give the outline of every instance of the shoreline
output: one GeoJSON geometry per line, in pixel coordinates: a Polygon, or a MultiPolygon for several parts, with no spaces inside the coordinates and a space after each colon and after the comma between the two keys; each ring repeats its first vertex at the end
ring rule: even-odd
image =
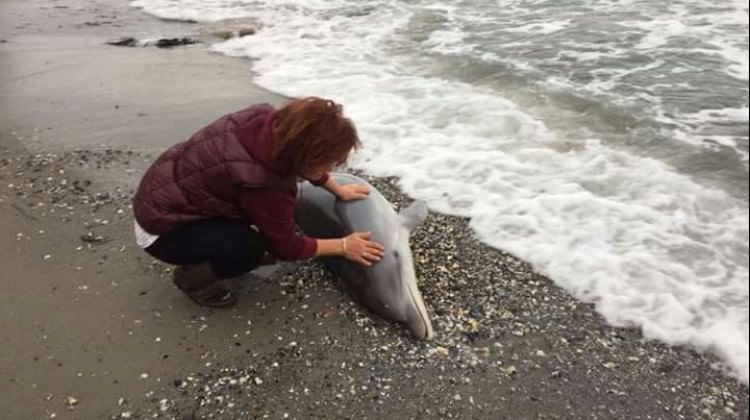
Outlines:
{"type": "MultiPolygon", "coordinates": [[[[0,369],[6,378],[0,400],[10,418],[178,418],[185,416],[223,418],[369,418],[554,418],[681,419],[747,418],[747,387],[711,368],[716,358],[642,339],[638,330],[609,327],[590,305],[577,301],[523,262],[478,242],[465,220],[433,213],[413,237],[412,246],[421,290],[433,318],[437,340],[429,344],[411,340],[401,328],[372,317],[344,293],[318,263],[288,264],[266,279],[250,276],[236,283],[241,288],[239,306],[222,312],[197,307],[170,286],[168,267],[153,261],[134,245],[128,203],[141,173],[157,153],[223,113],[257,101],[281,102],[284,98],[253,87],[246,60],[224,57],[189,47],[167,50],[102,46],[109,39],[132,35],[141,24],[176,28],[169,36],[186,35],[190,24],[155,21],[124,5],[66,0],[55,4],[76,11],[75,16],[34,16],[27,19],[51,24],[38,35],[1,35],[0,58],[4,64],[0,126],[0,243],[5,268],[0,287],[11,352],[0,356],[0,369]],[[85,25],[99,18],[124,25],[85,25]],[[71,28],[53,29],[58,22],[77,22],[71,28]]],[[[368,178],[398,207],[408,202],[393,179],[368,178]]],[[[46,5],[39,2],[14,6],[31,13],[46,5]]]]}

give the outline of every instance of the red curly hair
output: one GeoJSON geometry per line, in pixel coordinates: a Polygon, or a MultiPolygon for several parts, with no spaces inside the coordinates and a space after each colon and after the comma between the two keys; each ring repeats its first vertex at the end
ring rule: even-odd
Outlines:
{"type": "Polygon", "coordinates": [[[302,175],[322,165],[333,164],[340,164],[346,161],[350,152],[361,146],[355,127],[351,120],[343,116],[343,107],[331,100],[315,97],[308,97],[292,100],[276,112],[274,130],[275,141],[271,150],[271,157],[276,160],[287,174],[302,175]]]}

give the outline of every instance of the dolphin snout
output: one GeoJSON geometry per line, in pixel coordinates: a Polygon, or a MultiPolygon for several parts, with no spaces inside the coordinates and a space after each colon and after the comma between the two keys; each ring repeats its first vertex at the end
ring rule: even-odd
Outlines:
{"type": "Polygon", "coordinates": [[[424,308],[424,305],[414,304],[416,305],[410,305],[406,315],[406,319],[405,323],[414,336],[423,340],[431,340],[433,337],[433,330],[429,315],[421,309],[424,308]]]}

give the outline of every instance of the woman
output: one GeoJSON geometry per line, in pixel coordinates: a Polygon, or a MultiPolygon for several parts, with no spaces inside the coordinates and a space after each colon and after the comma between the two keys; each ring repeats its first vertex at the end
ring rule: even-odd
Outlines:
{"type": "Polygon", "coordinates": [[[137,242],[152,256],[169,264],[177,265],[173,275],[173,283],[199,305],[214,307],[230,306],[237,301],[236,294],[218,280],[243,275],[269,260],[267,253],[281,261],[303,260],[318,256],[343,256],[366,267],[379,261],[384,251],[382,245],[369,240],[369,232],[356,232],[338,239],[318,239],[296,234],[293,216],[297,182],[301,177],[329,191],[342,201],[366,198],[369,189],[363,185],[339,185],[327,173],[346,160],[351,150],[361,145],[351,121],[343,116],[341,106],[329,100],[312,97],[293,100],[278,110],[267,104],[257,105],[223,116],[194,134],[191,138],[168,149],[153,163],[140,182],[133,204],[137,242]]]}

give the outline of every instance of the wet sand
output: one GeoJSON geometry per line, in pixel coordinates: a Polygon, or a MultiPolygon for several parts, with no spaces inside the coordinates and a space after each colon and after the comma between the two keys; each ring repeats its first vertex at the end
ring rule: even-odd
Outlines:
{"type": "MultiPolygon", "coordinates": [[[[716,360],[684,348],[672,348],[644,340],[637,330],[609,327],[590,305],[575,300],[521,261],[479,243],[464,220],[433,213],[415,233],[412,246],[423,295],[433,316],[436,338],[431,344],[414,341],[399,327],[373,317],[353,301],[317,262],[282,265],[268,276],[249,275],[234,282],[240,290],[240,303],[229,311],[198,308],[171,286],[169,267],[152,260],[134,245],[129,201],[141,173],[160,151],[222,114],[254,102],[280,103],[284,99],[251,85],[250,62],[207,53],[201,45],[169,49],[112,47],[103,42],[122,37],[190,37],[202,32],[195,24],[157,21],[115,2],[60,1],[3,2],[0,15],[0,296],[4,351],[0,355],[0,417],[11,419],[57,418],[62,419],[148,418],[180,419],[319,418],[602,419],[736,419],[748,417],[748,388],[711,367],[716,360]]],[[[391,179],[370,179],[397,206],[409,203],[391,179]]]]}

